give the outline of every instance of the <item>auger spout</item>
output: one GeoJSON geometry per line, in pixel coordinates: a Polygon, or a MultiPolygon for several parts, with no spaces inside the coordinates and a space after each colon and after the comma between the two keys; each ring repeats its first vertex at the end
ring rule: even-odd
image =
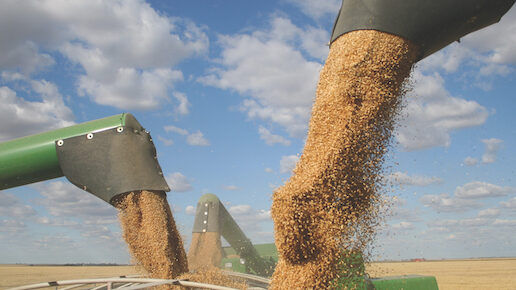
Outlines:
{"type": "Polygon", "coordinates": [[[131,114],[125,113],[48,132],[0,143],[0,190],[6,189],[64,176],[75,185],[110,203],[115,196],[122,193],[138,190],[155,190],[170,191],[157,160],[155,147],[149,134],[131,114]]]}
{"type": "Polygon", "coordinates": [[[343,0],[342,5],[334,25],[331,39],[331,43],[345,33],[357,30],[376,30],[397,35],[416,44],[419,48],[418,60],[421,60],[466,35],[500,21],[501,17],[511,8],[516,0],[420,0],[416,1],[410,0],[343,0]]]}

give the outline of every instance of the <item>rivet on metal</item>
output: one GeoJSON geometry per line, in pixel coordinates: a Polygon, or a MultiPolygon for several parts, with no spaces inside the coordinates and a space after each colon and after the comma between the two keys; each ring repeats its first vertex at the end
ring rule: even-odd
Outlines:
{"type": "Polygon", "coordinates": [[[58,140],[57,142],[57,146],[62,146],[64,143],[64,141],[62,140],[58,140]]]}
{"type": "Polygon", "coordinates": [[[203,232],[206,232],[206,229],[203,229],[203,232]]]}
{"type": "Polygon", "coordinates": [[[208,212],[206,211],[203,213],[206,215],[208,215],[208,212]]]}
{"type": "Polygon", "coordinates": [[[122,127],[117,127],[117,129],[116,129],[118,133],[119,133],[123,132],[124,128],[122,127]]]}
{"type": "Polygon", "coordinates": [[[208,222],[205,220],[202,222],[205,224],[208,222]]]}
{"type": "Polygon", "coordinates": [[[93,139],[93,134],[92,133],[88,133],[86,136],[86,138],[90,140],[93,139]]]}

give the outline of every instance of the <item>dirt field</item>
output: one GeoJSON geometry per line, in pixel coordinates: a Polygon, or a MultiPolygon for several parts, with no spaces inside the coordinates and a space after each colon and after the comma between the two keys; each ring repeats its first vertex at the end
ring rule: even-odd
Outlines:
{"type": "MultiPolygon", "coordinates": [[[[511,259],[454,260],[440,261],[375,263],[368,265],[367,269],[371,276],[391,276],[412,274],[429,275],[436,276],[440,290],[453,289],[516,289],[516,258],[511,259]]],[[[136,267],[126,266],[35,266],[0,265],[0,289],[35,283],[58,280],[109,277],[136,274],[136,267]]]]}
{"type": "Polygon", "coordinates": [[[436,277],[438,285],[440,290],[453,289],[516,289],[516,258],[511,259],[495,259],[461,260],[431,261],[419,262],[405,262],[373,263],[366,268],[372,277],[392,276],[414,274],[427,275],[431,275],[436,277]]]}

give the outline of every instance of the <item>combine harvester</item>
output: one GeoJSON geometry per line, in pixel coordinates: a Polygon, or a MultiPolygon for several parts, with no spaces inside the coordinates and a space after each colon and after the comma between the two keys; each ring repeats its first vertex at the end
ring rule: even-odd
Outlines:
{"type": "MultiPolygon", "coordinates": [[[[0,143],[0,190],[7,189],[64,176],[73,184],[112,205],[116,196],[127,192],[143,190],[170,191],[158,161],[155,147],[150,135],[131,114],[126,113],[48,132],[0,143]]],[[[172,280],[142,278],[138,277],[112,277],[112,278],[54,281],[19,287],[12,289],[36,289],[50,287],[67,286],[71,288],[111,289],[121,287],[125,289],[139,289],[168,284],[194,288],[217,289],[231,289],[226,287],[176,279],[172,280]]]]}
{"type": "MultiPolygon", "coordinates": [[[[198,200],[192,235],[200,238],[192,240],[203,240],[202,235],[214,234],[219,238],[210,240],[212,244],[203,243],[191,244],[188,255],[189,262],[198,260],[206,261],[206,266],[217,266],[223,269],[244,274],[240,275],[232,273],[233,276],[249,278],[248,283],[255,287],[265,288],[270,282],[267,278],[271,276],[278,259],[278,254],[274,243],[253,245],[215,194],[207,193],[198,200]],[[214,259],[209,259],[210,253],[203,251],[198,251],[199,246],[210,249],[214,252],[222,251],[223,255],[216,264],[212,264],[214,259]],[[230,246],[221,248],[220,237],[224,238],[230,246]]],[[[353,269],[352,274],[342,286],[351,289],[418,289],[429,290],[438,289],[435,277],[415,275],[378,278],[370,279],[366,275],[364,262],[360,253],[355,253],[344,264],[353,269]]]]}
{"type": "MultiPolygon", "coordinates": [[[[119,115],[49,132],[10,141],[0,144],[0,190],[64,176],[72,183],[109,203],[119,194],[136,190],[151,190],[170,191],[156,158],[156,151],[149,134],[130,113],[119,115]]],[[[419,49],[418,61],[422,59],[470,33],[498,22],[516,0],[392,0],[388,1],[372,0],[343,0],[332,34],[331,41],[348,32],[359,30],[375,30],[397,35],[415,44],[419,49]]],[[[193,234],[202,234],[209,231],[215,231],[224,237],[244,263],[242,268],[231,260],[221,260],[222,265],[237,271],[268,276],[272,273],[274,256],[264,257],[259,252],[260,247],[252,245],[216,196],[208,195],[200,200],[193,234]],[[203,219],[204,208],[208,208],[208,219],[203,219]]],[[[434,277],[406,277],[375,279],[368,280],[364,278],[362,284],[355,284],[357,288],[396,289],[437,289],[434,277]]],[[[125,282],[118,278],[100,280],[111,289],[117,283],[128,289],[140,289],[146,287],[167,284],[224,289],[228,288],[210,285],[193,285],[189,281],[129,278],[125,282]],[[144,283],[131,285],[127,283],[144,283]]],[[[24,287],[17,289],[31,289],[50,286],[95,283],[91,280],[71,281],[57,281],[24,287]]],[[[364,267],[360,259],[349,262],[358,268],[364,267]]]]}

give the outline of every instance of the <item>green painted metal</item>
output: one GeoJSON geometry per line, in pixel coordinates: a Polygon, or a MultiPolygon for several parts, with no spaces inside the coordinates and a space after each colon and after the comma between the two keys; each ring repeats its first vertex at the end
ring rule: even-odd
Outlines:
{"type": "Polygon", "coordinates": [[[407,290],[411,289],[424,290],[438,290],[438,286],[435,277],[431,276],[409,275],[407,276],[402,276],[384,277],[380,278],[370,279],[375,288],[373,289],[384,290],[407,290]]]}
{"type": "Polygon", "coordinates": [[[256,249],[215,194],[207,193],[200,198],[197,204],[196,213],[192,233],[216,232],[220,234],[230,245],[239,257],[245,260],[245,265],[248,272],[254,274],[261,276],[271,276],[275,265],[275,261],[269,258],[262,258],[259,254],[256,249]]]}
{"type": "Polygon", "coordinates": [[[225,270],[228,270],[241,273],[248,273],[247,268],[245,264],[241,262],[240,258],[234,257],[232,258],[223,258],[221,262],[221,268],[225,270]]]}
{"type": "Polygon", "coordinates": [[[58,160],[55,145],[56,141],[68,138],[87,134],[93,132],[97,132],[120,126],[139,124],[132,115],[127,113],[121,114],[88,122],[35,135],[20,138],[2,143],[0,143],[0,190],[51,179],[63,176],[58,160]]]}
{"type": "MultiPolygon", "coordinates": [[[[254,247],[258,253],[259,256],[266,258],[271,258],[276,261],[278,260],[278,253],[276,247],[274,243],[268,243],[264,244],[253,244],[254,247]]],[[[226,246],[228,247],[222,247],[224,254],[224,256],[231,256],[238,255],[238,253],[230,246],[226,246]]]]}
{"type": "Polygon", "coordinates": [[[338,265],[339,271],[339,276],[332,284],[329,288],[336,289],[374,289],[374,287],[367,277],[365,265],[362,253],[359,251],[344,251],[341,255],[340,261],[338,265]]]}

